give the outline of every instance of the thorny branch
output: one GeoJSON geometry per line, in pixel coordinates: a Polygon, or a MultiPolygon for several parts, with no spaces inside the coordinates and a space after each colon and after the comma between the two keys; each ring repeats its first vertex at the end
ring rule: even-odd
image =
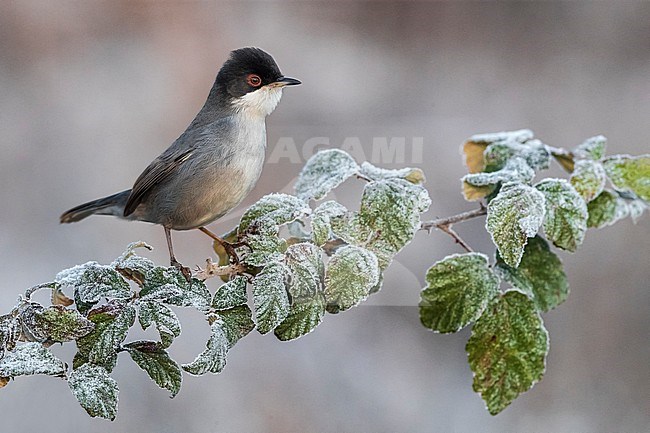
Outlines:
{"type": "Polygon", "coordinates": [[[464,249],[469,252],[473,251],[471,247],[452,229],[452,226],[457,223],[466,221],[487,214],[487,209],[482,203],[479,209],[472,210],[448,217],[422,222],[420,228],[429,232],[433,229],[441,230],[449,235],[464,249]]]}

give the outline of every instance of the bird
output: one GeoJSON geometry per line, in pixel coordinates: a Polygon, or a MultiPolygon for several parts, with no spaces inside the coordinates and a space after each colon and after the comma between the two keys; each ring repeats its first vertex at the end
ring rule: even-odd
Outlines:
{"type": "Polygon", "coordinates": [[[128,220],[142,221],[160,225],[164,228],[171,265],[181,271],[189,280],[191,271],[176,259],[173,248],[171,232],[198,229],[222,245],[235,262],[237,258],[233,246],[204,227],[224,216],[241,203],[254,187],[260,177],[264,161],[266,144],[266,117],[273,112],[281,98],[284,87],[302,84],[300,80],[283,75],[273,57],[262,49],[253,46],[233,50],[218,72],[205,103],[185,131],[164,151],[146,167],[130,189],[76,206],[60,215],[60,223],[73,223],[92,215],[109,215],[128,220]]]}

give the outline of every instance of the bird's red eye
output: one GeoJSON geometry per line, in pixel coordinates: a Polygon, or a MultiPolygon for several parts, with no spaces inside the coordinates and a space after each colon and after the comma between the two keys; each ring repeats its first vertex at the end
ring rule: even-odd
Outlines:
{"type": "Polygon", "coordinates": [[[247,83],[252,86],[255,87],[256,87],[260,86],[262,82],[261,78],[257,75],[253,74],[249,74],[247,77],[247,83]]]}

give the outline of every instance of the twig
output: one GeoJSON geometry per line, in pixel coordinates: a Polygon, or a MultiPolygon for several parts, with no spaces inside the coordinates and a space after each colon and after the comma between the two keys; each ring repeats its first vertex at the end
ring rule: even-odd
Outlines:
{"type": "Polygon", "coordinates": [[[221,266],[213,262],[211,258],[206,259],[206,268],[202,269],[197,267],[197,272],[193,276],[200,280],[206,280],[215,276],[232,275],[241,274],[246,270],[245,266],[239,263],[221,266]]]}
{"type": "Polygon", "coordinates": [[[473,252],[472,248],[452,229],[452,226],[457,223],[466,221],[487,214],[487,208],[481,203],[481,207],[477,209],[448,217],[435,219],[435,220],[423,222],[421,224],[421,229],[430,232],[432,228],[440,230],[451,236],[455,241],[457,243],[468,252],[473,252]]]}

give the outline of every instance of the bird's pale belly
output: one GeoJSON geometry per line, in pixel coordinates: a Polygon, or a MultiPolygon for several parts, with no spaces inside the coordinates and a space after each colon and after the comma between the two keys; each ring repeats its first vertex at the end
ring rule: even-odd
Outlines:
{"type": "MultiPolygon", "coordinates": [[[[206,175],[205,170],[200,180],[188,172],[182,181],[170,183],[160,190],[152,200],[156,203],[150,208],[157,209],[156,215],[147,215],[146,219],[151,222],[161,224],[175,230],[190,230],[206,225],[225,215],[239,204],[255,186],[260,174],[264,156],[262,152],[261,158],[250,157],[224,168],[214,169],[210,175],[206,175]]],[[[143,204],[145,214],[149,206],[148,202],[143,204]]]]}

